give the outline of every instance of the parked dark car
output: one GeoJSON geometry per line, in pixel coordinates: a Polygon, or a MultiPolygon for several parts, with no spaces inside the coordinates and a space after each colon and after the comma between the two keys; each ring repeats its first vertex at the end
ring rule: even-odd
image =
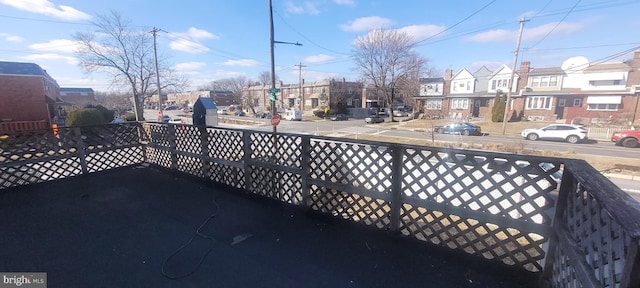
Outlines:
{"type": "Polygon", "coordinates": [[[377,115],[371,115],[365,118],[365,122],[370,124],[375,123],[380,123],[384,122],[384,119],[381,117],[377,115]]]}
{"type": "Polygon", "coordinates": [[[234,116],[244,116],[246,115],[244,111],[240,110],[238,110],[234,112],[234,116]]]}
{"type": "Polygon", "coordinates": [[[638,144],[640,141],[640,131],[636,130],[626,130],[622,131],[614,132],[612,136],[611,141],[615,143],[616,146],[622,146],[630,148],[634,148],[639,146],[638,144]]]}
{"type": "Polygon", "coordinates": [[[339,121],[348,120],[348,119],[347,115],[341,114],[336,114],[338,115],[331,116],[330,119],[332,121],[339,121]]]}
{"type": "Polygon", "coordinates": [[[449,134],[470,135],[482,135],[481,128],[480,126],[474,125],[470,123],[464,122],[455,122],[453,123],[449,123],[445,125],[435,127],[434,130],[438,133],[444,134],[445,133],[449,134]]]}

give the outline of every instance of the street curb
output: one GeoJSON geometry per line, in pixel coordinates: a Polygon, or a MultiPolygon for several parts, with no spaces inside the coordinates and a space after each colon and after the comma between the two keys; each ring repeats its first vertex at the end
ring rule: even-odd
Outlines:
{"type": "Polygon", "coordinates": [[[621,174],[615,174],[603,173],[602,175],[608,178],[614,178],[631,180],[636,181],[640,181],[640,176],[629,175],[621,174]]]}

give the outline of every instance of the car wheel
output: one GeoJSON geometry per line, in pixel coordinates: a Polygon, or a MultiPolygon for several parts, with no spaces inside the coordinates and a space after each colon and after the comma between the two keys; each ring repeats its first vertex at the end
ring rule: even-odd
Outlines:
{"type": "Polygon", "coordinates": [[[578,143],[580,139],[578,136],[574,135],[571,135],[566,138],[566,140],[567,142],[573,144],[578,143]]]}
{"type": "Polygon", "coordinates": [[[527,135],[527,139],[533,141],[535,141],[539,139],[539,136],[538,135],[534,133],[531,133],[527,135]]]}
{"type": "Polygon", "coordinates": [[[470,131],[468,130],[463,130],[462,134],[465,136],[469,136],[470,135],[470,131]]]}
{"type": "Polygon", "coordinates": [[[440,134],[443,134],[444,133],[444,129],[440,128],[436,131],[440,134]]]}
{"type": "Polygon", "coordinates": [[[622,143],[623,146],[629,148],[634,148],[638,146],[638,140],[634,138],[626,138],[622,143]]]}

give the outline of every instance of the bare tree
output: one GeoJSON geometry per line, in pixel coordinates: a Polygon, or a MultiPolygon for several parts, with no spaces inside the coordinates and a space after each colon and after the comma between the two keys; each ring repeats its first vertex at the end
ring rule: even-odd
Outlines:
{"type": "MultiPolygon", "coordinates": [[[[264,71],[260,73],[258,77],[258,81],[264,86],[270,86],[271,84],[271,75],[269,71],[264,71]]],[[[276,82],[279,79],[277,75],[275,75],[276,82]]]]}
{"type": "MultiPolygon", "coordinates": [[[[113,10],[110,14],[98,16],[98,20],[91,23],[98,30],[89,32],[78,32],[73,37],[80,45],[75,55],[80,59],[80,65],[87,73],[98,72],[106,72],[112,75],[112,85],[128,87],[131,91],[135,115],[137,120],[144,120],[143,114],[144,100],[157,92],[153,36],[148,30],[134,30],[129,21],[125,19],[117,12],[113,10]]],[[[188,80],[183,77],[175,76],[165,58],[158,55],[158,69],[160,73],[162,86],[171,87],[175,90],[179,90],[188,85],[188,80]]]]}
{"type": "MultiPolygon", "coordinates": [[[[381,91],[388,107],[392,108],[395,96],[398,86],[403,79],[408,79],[420,74],[429,60],[419,56],[414,49],[416,46],[415,41],[406,33],[395,30],[388,30],[380,29],[371,31],[366,35],[358,37],[355,41],[353,47],[353,51],[356,67],[365,81],[369,82],[381,91]]],[[[389,113],[393,122],[393,113],[389,113]]]]}

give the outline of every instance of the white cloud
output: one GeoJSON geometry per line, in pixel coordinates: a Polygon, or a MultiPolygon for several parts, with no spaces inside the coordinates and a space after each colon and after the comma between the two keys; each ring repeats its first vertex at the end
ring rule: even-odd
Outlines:
{"type": "Polygon", "coordinates": [[[333,0],[333,2],[339,5],[343,5],[352,6],[352,7],[356,6],[355,0],[333,0]]]}
{"type": "Polygon", "coordinates": [[[22,42],[24,38],[17,36],[6,33],[0,33],[0,37],[4,38],[6,41],[11,42],[22,42]]]}
{"type": "Polygon", "coordinates": [[[407,34],[412,37],[415,41],[419,41],[424,40],[444,31],[447,28],[443,26],[431,25],[411,25],[398,29],[398,31],[403,32],[407,34]]]}
{"type": "Polygon", "coordinates": [[[78,42],[70,40],[64,39],[54,39],[56,40],[51,40],[47,42],[32,44],[28,46],[30,49],[42,51],[54,51],[59,52],[72,53],[76,51],[79,47],[78,42]]]}
{"type": "MultiPolygon", "coordinates": [[[[553,30],[550,35],[551,37],[570,34],[580,30],[585,26],[577,23],[571,23],[563,22],[558,25],[556,21],[552,23],[549,23],[536,27],[525,29],[522,36],[523,40],[539,40],[553,30]]],[[[470,41],[477,42],[499,42],[516,41],[518,34],[518,30],[509,30],[499,29],[480,33],[469,38],[470,41]]]]}
{"type": "Polygon", "coordinates": [[[203,53],[210,51],[210,49],[204,45],[200,43],[185,39],[177,39],[179,40],[172,41],[169,45],[170,48],[174,50],[181,51],[194,54],[203,53]]]}
{"type": "Polygon", "coordinates": [[[554,29],[558,22],[548,23],[547,24],[529,29],[525,29],[523,33],[523,40],[539,40],[553,30],[549,36],[549,37],[553,37],[563,35],[568,35],[580,30],[585,27],[581,24],[575,23],[562,22],[554,29]]]}
{"type": "Polygon", "coordinates": [[[77,65],[79,62],[77,58],[53,53],[44,53],[40,54],[34,54],[21,57],[19,58],[32,61],[53,60],[59,60],[67,62],[69,64],[73,65],[77,65]]]}
{"type": "Polygon", "coordinates": [[[261,65],[261,64],[259,61],[251,59],[241,59],[239,60],[228,60],[222,63],[222,65],[232,66],[236,66],[249,67],[261,65]]]}
{"type": "Polygon", "coordinates": [[[185,72],[197,70],[201,68],[206,66],[206,63],[202,62],[183,62],[185,63],[180,63],[176,65],[172,68],[181,73],[185,72]]]}
{"type": "Polygon", "coordinates": [[[175,39],[168,45],[171,49],[185,52],[194,54],[207,52],[211,49],[201,43],[201,40],[210,39],[218,39],[220,37],[205,30],[199,29],[194,27],[190,27],[186,32],[178,33],[170,33],[169,35],[175,39]]]}
{"type": "Polygon", "coordinates": [[[322,63],[330,61],[335,59],[335,57],[323,54],[318,54],[320,55],[315,55],[307,57],[304,60],[304,62],[309,63],[322,63]]]}
{"type": "Polygon", "coordinates": [[[61,19],[68,20],[87,20],[91,19],[91,16],[70,6],[60,5],[56,6],[51,2],[47,0],[0,0],[0,4],[8,5],[17,9],[39,14],[50,16],[61,19]]]}
{"type": "Polygon", "coordinates": [[[246,74],[242,72],[234,71],[220,70],[216,70],[214,73],[214,74],[218,79],[233,78],[241,76],[246,76],[246,74]]]}
{"type": "Polygon", "coordinates": [[[388,27],[393,23],[390,19],[377,16],[372,16],[368,17],[364,17],[356,19],[352,21],[347,24],[340,25],[340,28],[344,31],[353,32],[366,31],[388,27]]]}
{"type": "Polygon", "coordinates": [[[293,14],[307,14],[316,15],[320,13],[320,11],[315,3],[307,1],[306,1],[300,5],[296,5],[295,3],[291,2],[287,2],[286,5],[286,11],[293,14]]]}

